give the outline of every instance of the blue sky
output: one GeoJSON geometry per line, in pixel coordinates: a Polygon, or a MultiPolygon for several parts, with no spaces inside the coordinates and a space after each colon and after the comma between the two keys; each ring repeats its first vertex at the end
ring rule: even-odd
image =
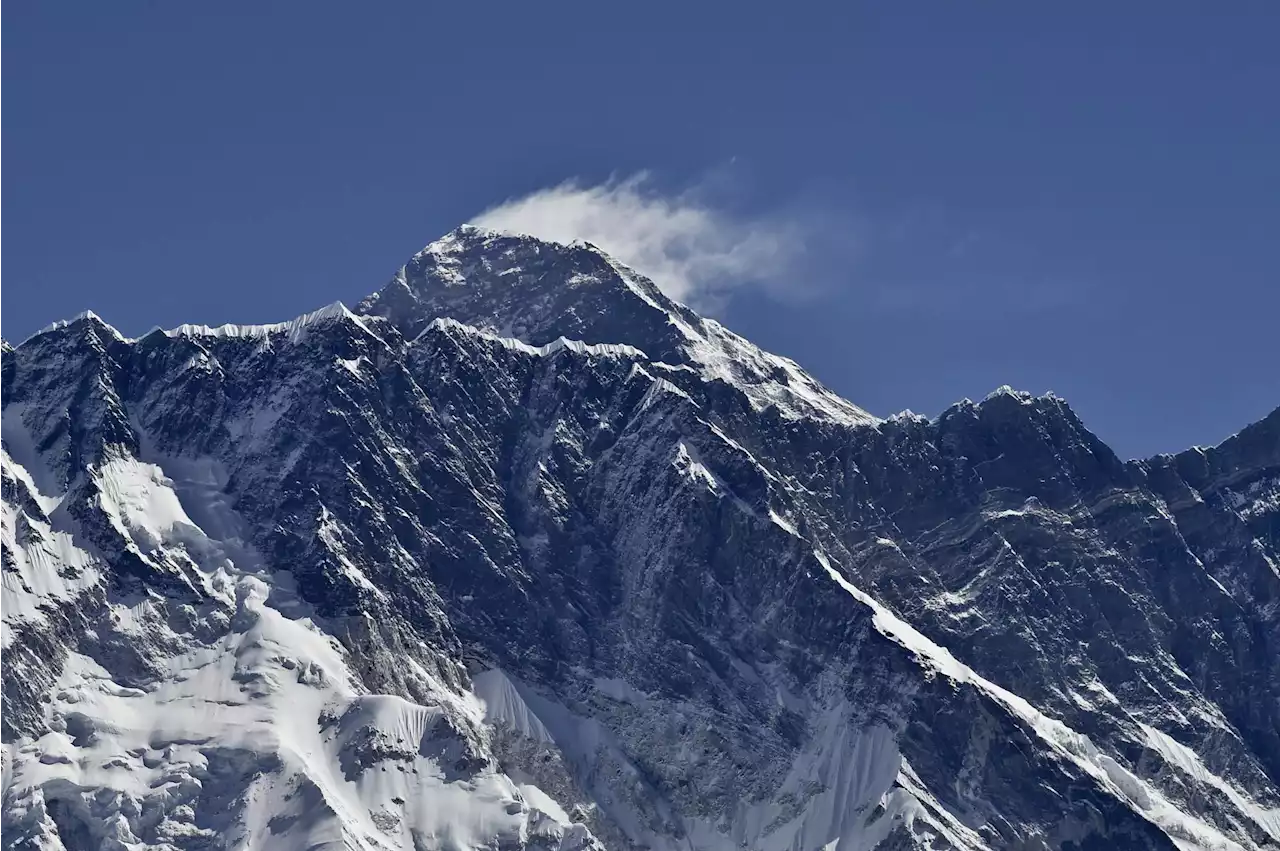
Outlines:
{"type": "Polygon", "coordinates": [[[792,357],[852,401],[882,415],[906,408],[933,415],[961,396],[979,397],[1001,384],[1064,395],[1094,430],[1126,456],[1216,442],[1279,404],[1280,232],[1280,4],[1239,0],[1228,10],[1191,2],[1071,3],[646,4],[621,12],[616,4],[8,3],[4,23],[3,335],[15,342],[50,321],[90,307],[128,334],[182,322],[273,321],[375,290],[420,245],[480,213],[562,229],[582,227],[676,276],[678,291],[765,347],[792,357]],[[619,225],[639,217],[649,225],[642,239],[619,225]],[[697,239],[680,241],[678,225],[693,222],[697,239]]]}

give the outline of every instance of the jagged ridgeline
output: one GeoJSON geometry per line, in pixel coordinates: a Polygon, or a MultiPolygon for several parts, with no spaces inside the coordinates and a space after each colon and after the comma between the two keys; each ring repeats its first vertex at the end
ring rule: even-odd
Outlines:
{"type": "Polygon", "coordinates": [[[653,283],[588,244],[562,245],[465,227],[432,244],[354,310],[337,305],[276,326],[183,326],[129,340],[90,313],[3,349],[3,847],[17,849],[651,849],[655,851],[851,851],[855,849],[1263,849],[1280,844],[1280,410],[1216,447],[1125,463],[1086,429],[1064,401],[1002,390],[929,419],[904,414],[882,421],[832,393],[799,368],[666,298],[653,283]]]}

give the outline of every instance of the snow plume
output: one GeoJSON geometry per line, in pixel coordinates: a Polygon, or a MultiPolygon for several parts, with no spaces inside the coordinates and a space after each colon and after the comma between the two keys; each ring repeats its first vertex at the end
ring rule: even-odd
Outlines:
{"type": "Polygon", "coordinates": [[[474,220],[475,225],[567,243],[577,240],[589,241],[652,279],[667,295],[703,310],[716,310],[740,287],[754,287],[780,298],[793,297],[814,286],[814,277],[805,272],[813,248],[828,229],[824,217],[792,211],[762,215],[739,214],[711,202],[707,184],[673,193],[660,191],[646,171],[624,178],[613,178],[592,187],[573,180],[504,202],[481,213],[474,220]]]}

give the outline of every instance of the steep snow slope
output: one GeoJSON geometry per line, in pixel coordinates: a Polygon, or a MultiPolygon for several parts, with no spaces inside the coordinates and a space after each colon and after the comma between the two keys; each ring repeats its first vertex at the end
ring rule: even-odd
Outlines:
{"type": "Polygon", "coordinates": [[[1280,841],[1276,735],[1280,710],[1274,486],[1280,478],[1280,411],[1217,448],[1124,465],[1058,400],[1001,391],[930,421],[907,416],[875,421],[795,368],[664,298],[652,284],[589,246],[562,246],[465,228],[430,246],[354,313],[339,304],[275,326],[183,327],[129,341],[89,314],[4,350],[4,846],[66,848],[623,848],[796,851],[877,848],[1265,848],[1280,841]]]}
{"type": "MultiPolygon", "coordinates": [[[[196,592],[186,600],[100,587],[91,643],[68,652],[43,706],[48,729],[5,751],[5,842],[31,841],[50,848],[233,847],[384,849],[429,844],[480,847],[496,842],[562,848],[590,847],[592,838],[532,786],[518,787],[485,757],[479,702],[437,685],[440,702],[425,706],[394,695],[370,695],[361,688],[340,644],[317,624],[287,575],[264,569],[240,540],[213,540],[189,517],[172,481],[156,466],[110,452],[91,475],[106,522],[144,559],[170,562],[196,592]]],[[[81,590],[102,576],[82,566],[93,559],[47,525],[26,516],[25,541],[5,538],[21,569],[13,575],[20,581],[33,573],[78,570],[81,590]],[[38,559],[52,537],[62,564],[38,559]]],[[[43,614],[10,605],[13,599],[71,600],[71,588],[26,587],[11,597],[6,563],[6,617],[14,616],[17,631],[43,614]]],[[[8,458],[7,470],[28,481],[24,469],[8,458]]],[[[88,600],[75,599],[82,615],[88,600]]]]}

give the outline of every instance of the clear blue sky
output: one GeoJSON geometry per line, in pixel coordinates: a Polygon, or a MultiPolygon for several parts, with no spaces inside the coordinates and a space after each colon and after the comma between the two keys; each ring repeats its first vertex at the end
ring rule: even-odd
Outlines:
{"type": "Polygon", "coordinates": [[[182,322],[273,321],[374,290],[418,247],[490,205],[576,177],[588,185],[648,168],[671,191],[712,180],[729,215],[779,217],[791,210],[821,211],[827,245],[797,267],[824,280],[803,297],[744,287],[721,310],[728,324],[768,348],[793,357],[852,401],[882,415],[906,408],[933,415],[961,396],[979,397],[1000,384],[1064,395],[1096,432],[1127,456],[1216,442],[1280,403],[1280,3],[938,3],[670,4],[397,3],[6,3],[3,15],[3,334],[11,341],[89,306],[128,334],[182,322]]]}

